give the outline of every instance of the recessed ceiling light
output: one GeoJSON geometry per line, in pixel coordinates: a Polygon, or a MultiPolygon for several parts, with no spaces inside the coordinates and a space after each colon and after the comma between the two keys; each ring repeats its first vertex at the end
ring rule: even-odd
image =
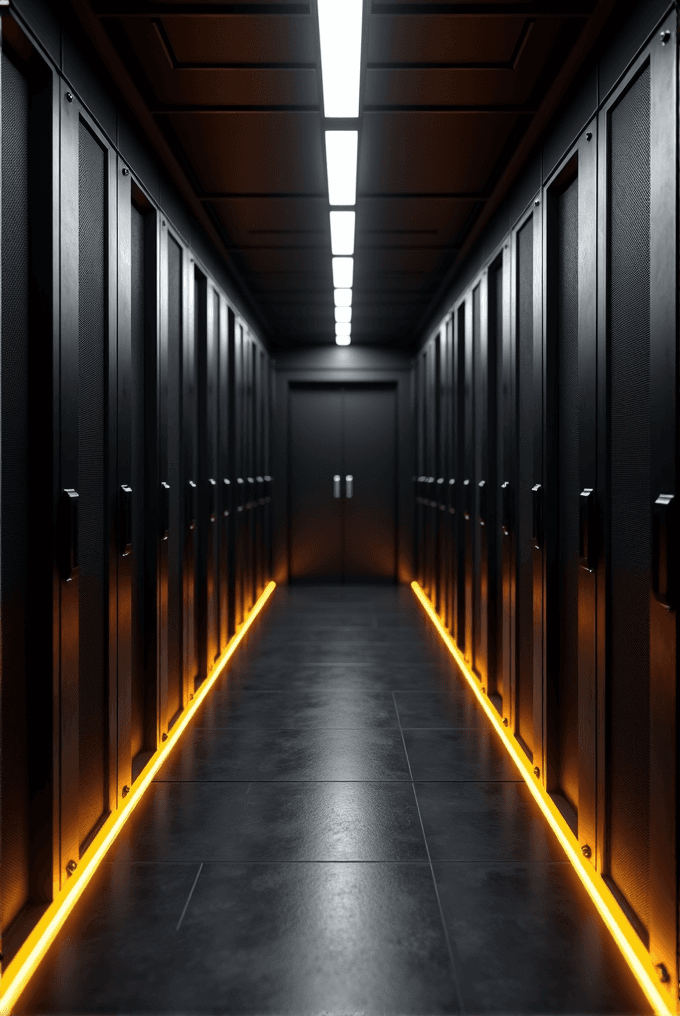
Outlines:
{"type": "Polygon", "coordinates": [[[354,251],[355,211],[330,211],[331,246],[333,255],[353,255],[354,251]]]}
{"type": "Polygon", "coordinates": [[[348,335],[344,336],[336,336],[335,340],[337,345],[344,346],[349,345],[351,341],[351,337],[348,335]]]}
{"type": "Polygon", "coordinates": [[[325,117],[355,118],[359,116],[359,98],[363,0],[317,0],[324,104],[325,117]]]}
{"type": "Polygon", "coordinates": [[[345,322],[349,323],[352,318],[352,307],[335,307],[335,318],[336,322],[345,322]]]}
{"type": "Polygon", "coordinates": [[[336,307],[351,307],[352,303],[352,288],[336,288],[334,292],[334,302],[336,307]]]}
{"type": "Polygon", "coordinates": [[[353,257],[333,257],[332,262],[333,280],[335,288],[347,288],[353,285],[353,257]]]}
{"type": "Polygon", "coordinates": [[[351,333],[351,324],[347,323],[336,323],[335,330],[336,336],[349,336],[351,333]]]}
{"type": "Polygon", "coordinates": [[[329,194],[329,204],[334,205],[355,205],[356,198],[358,131],[325,131],[325,137],[329,194]]]}

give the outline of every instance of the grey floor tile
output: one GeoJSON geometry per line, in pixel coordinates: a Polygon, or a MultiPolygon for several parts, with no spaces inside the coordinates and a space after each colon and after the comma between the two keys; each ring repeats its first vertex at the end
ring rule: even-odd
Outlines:
{"type": "Polygon", "coordinates": [[[499,782],[446,782],[416,783],[415,788],[430,855],[433,860],[470,861],[549,861],[569,863],[556,837],[545,821],[529,790],[524,783],[499,782]]]}
{"type": "Polygon", "coordinates": [[[324,728],[387,727],[398,728],[398,719],[391,691],[356,682],[348,687],[338,683],[328,688],[319,683],[273,691],[257,690],[256,686],[248,687],[234,686],[224,681],[200,706],[192,722],[195,727],[227,728],[244,727],[272,728],[295,727],[301,728],[314,727],[324,728]]]}
{"type": "Polygon", "coordinates": [[[400,731],[380,728],[332,729],[282,729],[274,730],[242,728],[234,730],[189,727],[167,762],[160,768],[156,781],[244,781],[261,780],[270,781],[323,780],[337,781],[370,780],[409,780],[409,775],[400,731]]]}
{"type": "Polygon", "coordinates": [[[253,782],[247,783],[153,783],[149,799],[142,802],[106,859],[114,862],[147,861],[215,862],[234,861],[428,861],[413,788],[410,783],[336,782],[253,782]]]}
{"type": "Polygon", "coordinates": [[[505,752],[494,729],[481,728],[455,729],[404,730],[403,734],[413,779],[417,781],[488,781],[507,780],[514,781],[522,779],[515,765],[505,752]]]}
{"type": "Polygon", "coordinates": [[[652,1012],[641,990],[570,864],[442,863],[433,865],[447,928],[455,944],[459,960],[458,976],[466,1012],[493,1016],[521,1016],[555,1014],[566,1016],[645,1016],[652,1012]]]}
{"type": "Polygon", "coordinates": [[[452,727],[456,728],[473,727],[488,727],[488,719],[470,691],[454,676],[446,690],[441,692],[431,691],[406,692],[396,691],[394,695],[401,727],[405,729],[412,728],[420,729],[452,727]]]}

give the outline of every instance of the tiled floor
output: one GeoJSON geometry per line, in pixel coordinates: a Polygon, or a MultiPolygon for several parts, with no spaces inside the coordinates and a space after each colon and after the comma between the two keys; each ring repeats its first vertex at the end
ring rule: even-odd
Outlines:
{"type": "Polygon", "coordinates": [[[646,1015],[650,1008],[556,841],[408,588],[278,588],[267,611],[218,682],[83,895],[16,1011],[21,1016],[44,1014],[226,1014],[256,1016],[390,1016],[562,1014],[646,1015]]]}

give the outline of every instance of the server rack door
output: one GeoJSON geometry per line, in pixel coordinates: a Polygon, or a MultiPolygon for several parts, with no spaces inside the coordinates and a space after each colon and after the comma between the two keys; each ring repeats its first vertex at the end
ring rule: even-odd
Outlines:
{"type": "Polygon", "coordinates": [[[516,539],[517,461],[516,435],[517,431],[516,406],[516,331],[514,317],[515,262],[513,241],[504,252],[503,290],[504,298],[504,324],[500,358],[500,385],[499,422],[500,452],[499,456],[500,488],[499,495],[501,524],[500,561],[501,591],[501,663],[499,669],[501,674],[504,717],[514,730],[516,726],[516,611],[517,543],[516,539]]]}
{"type": "Polygon", "coordinates": [[[480,294],[478,285],[466,301],[465,337],[462,358],[462,456],[463,472],[462,489],[463,505],[462,540],[464,595],[465,614],[464,619],[464,653],[467,664],[473,666],[474,640],[474,606],[473,601],[474,579],[474,547],[475,541],[474,510],[474,449],[475,445],[474,420],[474,349],[476,334],[479,328],[480,294]]]}
{"type": "Polygon", "coordinates": [[[490,318],[489,286],[494,277],[493,270],[484,273],[479,286],[479,325],[475,332],[474,351],[474,372],[475,382],[474,401],[475,435],[474,454],[475,458],[474,481],[475,509],[473,523],[475,534],[474,556],[475,564],[474,612],[475,620],[474,669],[483,685],[491,692],[490,682],[495,671],[495,577],[494,573],[495,551],[495,534],[493,496],[495,489],[495,471],[492,458],[495,442],[490,440],[494,425],[495,399],[495,351],[494,344],[495,330],[490,318]]]}
{"type": "Polygon", "coordinates": [[[158,631],[160,717],[161,737],[167,732],[182,708],[182,634],[183,612],[182,587],[183,564],[182,560],[183,538],[181,477],[182,347],[184,331],[184,250],[162,219],[161,228],[161,319],[158,356],[159,493],[161,513],[158,574],[159,578],[158,631]]]}
{"type": "Polygon", "coordinates": [[[234,424],[234,464],[233,469],[235,476],[234,507],[234,603],[235,626],[237,629],[244,619],[243,580],[243,563],[244,555],[243,540],[245,495],[243,441],[244,422],[243,417],[243,351],[244,341],[243,326],[239,321],[235,328],[234,345],[233,413],[232,417],[234,424]]]}
{"type": "Polygon", "coordinates": [[[117,542],[114,530],[116,499],[116,217],[116,168],[113,154],[74,97],[64,91],[61,113],[61,511],[60,526],[61,550],[61,870],[65,878],[116,803],[116,674],[117,542]]]}
{"type": "Polygon", "coordinates": [[[183,601],[182,638],[183,662],[182,709],[186,706],[189,697],[199,682],[199,631],[197,598],[199,582],[198,561],[199,492],[198,433],[198,380],[197,345],[201,331],[205,326],[205,276],[198,277],[192,264],[193,260],[184,256],[184,282],[186,294],[182,351],[182,433],[181,437],[183,514],[182,525],[183,601]]]}
{"type": "Polygon", "coordinates": [[[448,516],[449,442],[449,430],[448,423],[450,408],[449,402],[448,365],[449,360],[448,325],[445,321],[441,327],[439,336],[440,352],[439,396],[440,403],[439,424],[439,437],[440,455],[437,498],[439,519],[438,566],[438,612],[443,624],[448,626],[448,566],[450,538],[448,516]]]}
{"type": "Polygon", "coordinates": [[[231,386],[234,327],[234,315],[232,309],[222,300],[220,319],[219,338],[219,447],[218,483],[220,496],[219,588],[220,608],[220,652],[224,651],[234,630],[233,611],[233,584],[232,565],[233,561],[232,522],[232,481],[231,442],[232,430],[230,413],[232,400],[231,386]]]}
{"type": "Polygon", "coordinates": [[[436,536],[435,551],[435,608],[441,619],[445,614],[445,598],[443,586],[444,573],[443,552],[444,532],[442,515],[445,508],[445,470],[444,466],[445,444],[444,422],[446,410],[443,386],[444,380],[445,330],[442,325],[434,338],[435,350],[436,431],[436,459],[435,472],[436,482],[433,494],[435,519],[434,523],[436,536]]]}
{"type": "Polygon", "coordinates": [[[516,334],[517,435],[516,488],[516,514],[515,525],[516,553],[517,675],[515,691],[515,735],[530,759],[534,758],[535,741],[534,720],[534,541],[534,519],[540,491],[534,491],[534,428],[535,400],[541,394],[536,392],[534,375],[535,243],[536,228],[535,216],[532,212],[517,230],[514,237],[516,270],[514,291],[515,301],[514,325],[516,334]]]}
{"type": "Polygon", "coordinates": [[[252,336],[248,334],[245,349],[245,416],[246,426],[245,430],[246,514],[245,520],[246,534],[245,594],[244,603],[247,612],[252,608],[254,600],[255,564],[255,526],[254,499],[255,493],[254,466],[255,414],[254,384],[255,344],[252,336]]]}
{"type": "Polygon", "coordinates": [[[425,533],[424,502],[425,456],[424,387],[424,352],[415,359],[415,385],[416,435],[416,469],[415,492],[416,496],[415,525],[416,577],[421,587],[425,589],[425,546],[424,537],[425,533]]]}
{"type": "Polygon", "coordinates": [[[675,851],[675,789],[668,774],[675,771],[675,722],[676,616],[672,585],[676,565],[672,545],[676,447],[676,186],[677,158],[675,132],[667,130],[677,111],[675,14],[671,16],[602,111],[599,124],[600,208],[600,334],[607,337],[599,362],[599,404],[606,408],[599,418],[601,454],[599,463],[606,478],[606,564],[598,573],[598,629],[605,637],[598,645],[599,703],[606,703],[606,719],[598,762],[604,778],[600,791],[602,870],[652,955],[669,973],[668,988],[677,995],[676,952],[677,881],[675,851]]]}
{"type": "Polygon", "coordinates": [[[426,484],[426,568],[427,595],[433,602],[436,598],[436,507],[435,495],[436,487],[436,472],[437,436],[436,424],[437,416],[437,395],[436,382],[437,370],[435,341],[431,339],[426,346],[426,420],[425,446],[427,479],[426,484]]]}
{"type": "Polygon", "coordinates": [[[206,594],[207,600],[206,625],[206,673],[210,672],[220,655],[220,608],[219,585],[220,532],[218,496],[220,483],[219,460],[219,350],[220,328],[220,297],[213,285],[208,286],[206,341],[206,396],[204,409],[205,417],[205,445],[199,450],[204,457],[202,478],[206,501],[203,523],[207,529],[206,552],[206,594]]]}
{"type": "Polygon", "coordinates": [[[193,534],[195,549],[195,622],[196,680],[197,686],[205,679],[210,668],[208,644],[210,600],[208,586],[211,576],[208,551],[210,539],[210,513],[211,497],[209,489],[211,476],[210,439],[210,397],[208,387],[208,361],[210,337],[209,332],[211,326],[210,287],[204,274],[194,267],[193,276],[193,326],[196,381],[196,401],[194,419],[196,429],[195,448],[196,456],[194,469],[196,512],[193,534]]]}
{"type": "MultiPolygon", "coordinates": [[[[125,250],[121,231],[129,209],[130,251],[130,355],[131,361],[130,410],[132,498],[131,541],[130,549],[132,580],[132,638],[130,724],[131,777],[134,782],[157,745],[158,661],[158,585],[157,578],[159,525],[158,500],[159,478],[158,445],[157,323],[158,287],[158,218],[155,211],[134,184],[127,186],[131,177],[119,172],[119,252],[125,250]]],[[[122,398],[119,392],[119,415],[123,413],[122,398]]]]}
{"type": "Polygon", "coordinates": [[[271,581],[272,571],[273,532],[272,517],[272,479],[271,472],[272,468],[271,457],[272,426],[274,387],[274,372],[271,360],[266,356],[265,363],[265,393],[264,416],[264,465],[265,528],[265,583],[271,581]]]}
{"type": "Polygon", "coordinates": [[[504,260],[502,252],[489,267],[484,304],[486,311],[487,342],[486,351],[487,363],[485,407],[481,423],[486,429],[486,451],[481,460],[485,466],[484,487],[480,488],[480,531],[485,549],[482,558],[486,557],[486,593],[482,599],[486,601],[487,653],[487,687],[490,698],[499,713],[503,715],[502,661],[501,642],[501,599],[499,490],[501,398],[500,370],[504,329],[504,260]]]}
{"type": "Polygon", "coordinates": [[[255,413],[255,460],[254,464],[255,476],[255,551],[255,599],[258,598],[263,588],[264,539],[263,524],[263,488],[264,480],[263,451],[264,367],[264,353],[259,344],[255,348],[255,382],[254,391],[255,413]]]}
{"type": "Polygon", "coordinates": [[[3,196],[0,217],[0,378],[1,390],[0,443],[0,650],[1,696],[0,761],[2,889],[0,896],[0,948],[6,964],[19,946],[6,931],[27,903],[47,903],[52,899],[54,852],[53,829],[55,664],[59,662],[54,617],[53,588],[59,580],[53,569],[53,524],[58,495],[57,443],[58,415],[59,344],[54,315],[59,258],[55,255],[57,193],[56,122],[60,94],[53,76],[15,26],[11,26],[22,57],[13,50],[6,20],[0,58],[0,190],[3,196]]]}
{"type": "Polygon", "coordinates": [[[546,458],[546,660],[544,765],[546,786],[571,827],[591,852],[595,846],[595,687],[596,450],[596,157],[595,124],[591,124],[545,190],[546,354],[546,449],[554,450],[546,458]]]}
{"type": "Polygon", "coordinates": [[[465,483],[465,350],[468,327],[466,308],[467,301],[463,301],[456,311],[455,346],[454,358],[455,362],[455,429],[456,481],[455,490],[456,516],[454,520],[455,528],[455,558],[456,636],[458,648],[465,653],[466,635],[466,616],[467,612],[465,574],[465,483]]]}
{"type": "Polygon", "coordinates": [[[444,529],[444,545],[442,549],[442,566],[444,574],[445,616],[444,623],[452,634],[455,630],[455,540],[454,536],[455,502],[454,458],[455,438],[454,420],[455,402],[453,383],[453,318],[449,316],[445,322],[443,372],[444,376],[443,387],[445,409],[443,422],[445,451],[444,466],[444,515],[442,524],[444,529]]]}

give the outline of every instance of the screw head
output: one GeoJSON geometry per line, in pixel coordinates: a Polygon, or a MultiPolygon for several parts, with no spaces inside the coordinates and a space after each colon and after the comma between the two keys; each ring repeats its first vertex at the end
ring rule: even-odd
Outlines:
{"type": "Polygon", "coordinates": [[[665,46],[669,41],[671,37],[671,32],[668,30],[663,30],[660,33],[661,44],[665,46]]]}
{"type": "Polygon", "coordinates": [[[670,980],[670,975],[664,963],[659,963],[654,966],[658,973],[660,981],[663,983],[668,983],[670,980]]]}
{"type": "Polygon", "coordinates": [[[540,771],[539,767],[534,767],[533,772],[536,777],[539,777],[540,775],[540,771]]]}
{"type": "Polygon", "coordinates": [[[505,718],[503,718],[503,722],[504,726],[508,727],[508,721],[507,717],[505,718]]]}
{"type": "Polygon", "coordinates": [[[128,176],[129,174],[129,169],[125,168],[123,168],[122,171],[122,175],[124,176],[128,176]]]}
{"type": "Polygon", "coordinates": [[[592,850],[588,844],[584,844],[581,848],[584,857],[589,858],[592,856],[592,850]]]}
{"type": "Polygon", "coordinates": [[[73,102],[73,94],[69,91],[67,92],[66,93],[66,98],[69,103],[73,102]]]}
{"type": "Polygon", "coordinates": [[[129,786],[125,785],[122,789],[122,796],[125,797],[129,794],[130,790],[129,786]]]}
{"type": "Polygon", "coordinates": [[[593,135],[590,131],[586,133],[586,138],[588,142],[591,142],[593,135]]]}
{"type": "Polygon", "coordinates": [[[162,226],[166,226],[166,220],[162,220],[162,226]]]}
{"type": "Polygon", "coordinates": [[[162,741],[166,741],[168,736],[167,733],[163,733],[161,739],[162,741]]]}
{"type": "Polygon", "coordinates": [[[69,860],[66,866],[66,871],[71,875],[77,868],[77,862],[74,860],[69,860]]]}
{"type": "Polygon", "coordinates": [[[537,199],[534,202],[535,207],[540,205],[540,201],[541,200],[537,199]]]}

